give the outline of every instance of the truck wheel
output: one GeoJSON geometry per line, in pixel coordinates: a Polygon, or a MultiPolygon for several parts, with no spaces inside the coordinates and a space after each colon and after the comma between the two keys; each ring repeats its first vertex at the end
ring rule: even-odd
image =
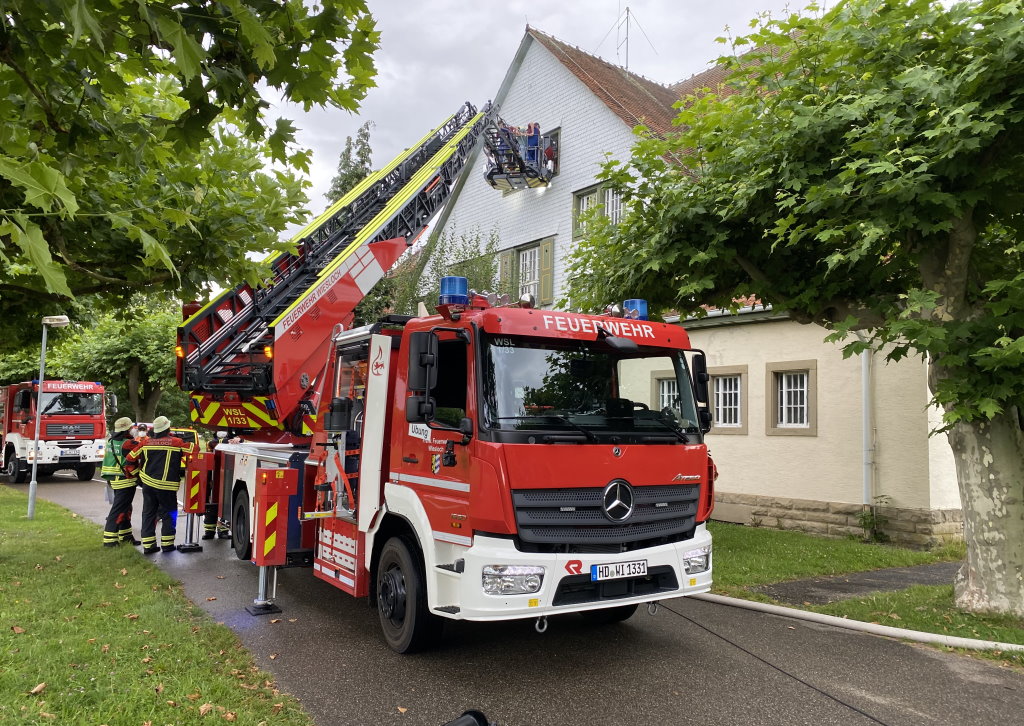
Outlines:
{"type": "Polygon", "coordinates": [[[232,546],[238,559],[243,560],[250,560],[252,549],[250,538],[250,511],[247,493],[243,490],[236,495],[233,508],[233,517],[231,526],[232,538],[232,546]]]}
{"type": "Polygon", "coordinates": [[[21,463],[11,448],[7,453],[7,456],[5,461],[4,474],[8,481],[12,483],[23,483],[27,480],[28,471],[21,468],[21,463]]]}
{"type": "Polygon", "coordinates": [[[392,537],[385,544],[381,552],[376,575],[376,595],[378,612],[383,635],[390,648],[399,653],[410,653],[430,647],[438,642],[443,628],[443,620],[428,611],[423,566],[414,545],[407,537],[392,537]]]}
{"type": "Polygon", "coordinates": [[[606,625],[621,622],[629,618],[636,612],[638,605],[632,604],[597,610],[584,611],[579,614],[589,623],[595,625],[606,625]]]}
{"type": "Polygon", "coordinates": [[[75,470],[79,481],[88,481],[94,478],[96,467],[96,463],[90,463],[88,464],[83,464],[78,466],[75,470]]]}

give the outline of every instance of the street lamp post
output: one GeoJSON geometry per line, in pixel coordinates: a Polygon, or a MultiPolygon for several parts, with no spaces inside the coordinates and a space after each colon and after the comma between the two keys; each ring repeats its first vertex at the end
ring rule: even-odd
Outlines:
{"type": "Polygon", "coordinates": [[[36,409],[31,480],[29,486],[28,519],[34,519],[37,484],[37,471],[39,456],[39,440],[41,423],[42,395],[45,379],[45,370],[47,335],[48,327],[66,327],[69,323],[69,318],[63,314],[54,316],[43,316],[42,321],[42,341],[38,388],[36,398],[36,409]]]}

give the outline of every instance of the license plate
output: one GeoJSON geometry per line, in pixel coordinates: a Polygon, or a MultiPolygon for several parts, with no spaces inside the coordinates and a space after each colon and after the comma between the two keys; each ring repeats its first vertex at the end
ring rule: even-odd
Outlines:
{"type": "Polygon", "coordinates": [[[591,581],[599,581],[641,576],[647,575],[647,560],[638,560],[625,562],[608,564],[597,564],[591,566],[591,581]]]}

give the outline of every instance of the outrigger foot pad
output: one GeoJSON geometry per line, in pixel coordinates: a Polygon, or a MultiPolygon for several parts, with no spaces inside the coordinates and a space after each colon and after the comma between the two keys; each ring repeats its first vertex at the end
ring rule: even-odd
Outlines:
{"type": "Polygon", "coordinates": [[[255,616],[279,613],[282,613],[281,609],[272,603],[258,604],[253,604],[246,607],[246,611],[251,615],[255,616]]]}
{"type": "Polygon", "coordinates": [[[195,543],[185,543],[177,545],[177,551],[184,553],[189,553],[202,552],[203,548],[201,544],[195,543]]]}

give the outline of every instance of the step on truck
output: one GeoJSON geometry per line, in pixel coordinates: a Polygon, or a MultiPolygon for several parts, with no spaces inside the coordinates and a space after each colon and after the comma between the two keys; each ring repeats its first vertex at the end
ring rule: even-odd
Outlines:
{"type": "Polygon", "coordinates": [[[31,472],[35,449],[37,413],[40,423],[37,474],[45,477],[61,469],[73,470],[79,480],[86,481],[93,478],[98,464],[103,461],[106,435],[106,399],[103,385],[96,382],[47,380],[40,386],[37,380],[0,387],[0,415],[2,419],[2,472],[10,483],[21,483],[27,480],[31,472]]]}

